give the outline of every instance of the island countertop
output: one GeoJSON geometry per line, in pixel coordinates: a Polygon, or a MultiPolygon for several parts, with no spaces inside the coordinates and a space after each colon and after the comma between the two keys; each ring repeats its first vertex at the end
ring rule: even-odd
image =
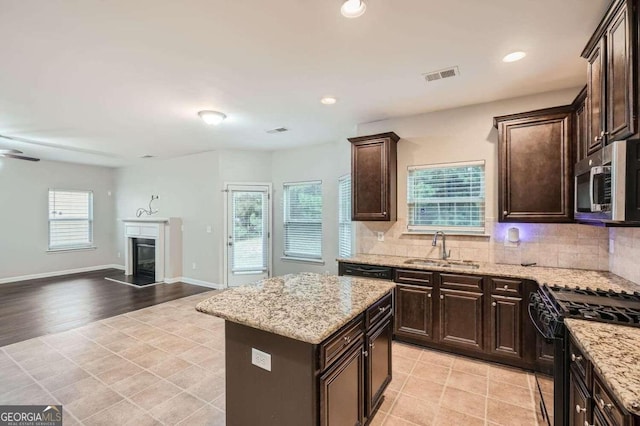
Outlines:
{"type": "Polygon", "coordinates": [[[447,272],[517,278],[533,280],[541,284],[586,288],[629,292],[640,291],[640,286],[613,273],[602,271],[532,266],[526,267],[518,265],[488,263],[478,262],[480,268],[476,269],[457,268],[454,264],[449,267],[425,266],[417,264],[407,264],[408,257],[380,255],[359,254],[350,258],[338,258],[338,262],[354,263],[401,268],[447,272]]]}
{"type": "Polygon", "coordinates": [[[598,374],[606,383],[624,406],[626,410],[633,414],[640,415],[640,328],[573,319],[565,319],[565,324],[572,334],[581,350],[587,355],[598,374]]]}
{"type": "Polygon", "coordinates": [[[196,307],[198,311],[222,318],[226,320],[308,343],[319,344],[394,288],[395,284],[389,281],[311,273],[299,273],[270,278],[251,284],[229,289],[199,303],[196,307]]]}

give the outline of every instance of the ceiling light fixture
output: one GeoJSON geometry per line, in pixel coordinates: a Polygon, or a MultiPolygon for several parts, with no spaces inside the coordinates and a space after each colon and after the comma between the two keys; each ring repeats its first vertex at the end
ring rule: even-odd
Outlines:
{"type": "Polygon", "coordinates": [[[341,12],[344,17],[351,18],[356,18],[364,14],[366,10],[366,5],[363,0],[345,0],[341,8],[341,12]]]}
{"type": "Polygon", "coordinates": [[[227,118],[227,116],[221,112],[208,110],[198,111],[198,114],[203,121],[207,124],[215,126],[219,124],[227,118]]]}
{"type": "Polygon", "coordinates": [[[522,51],[518,51],[507,54],[502,60],[507,63],[518,61],[522,59],[526,56],[526,53],[522,51]]]}
{"type": "Polygon", "coordinates": [[[325,97],[321,98],[320,102],[325,105],[332,105],[336,103],[337,102],[337,98],[330,96],[325,97]]]}

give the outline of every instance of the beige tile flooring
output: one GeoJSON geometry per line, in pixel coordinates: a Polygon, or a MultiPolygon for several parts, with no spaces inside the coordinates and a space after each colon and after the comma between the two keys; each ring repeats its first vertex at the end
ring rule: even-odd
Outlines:
{"type": "MultiPolygon", "coordinates": [[[[66,425],[224,425],[225,394],[224,363],[224,321],[196,312],[193,305],[212,293],[203,293],[103,320],[69,331],[37,338],[0,348],[0,404],[62,404],[66,425]]],[[[387,390],[385,400],[371,425],[535,425],[532,374],[403,344],[393,343],[394,379],[387,390]]]]}

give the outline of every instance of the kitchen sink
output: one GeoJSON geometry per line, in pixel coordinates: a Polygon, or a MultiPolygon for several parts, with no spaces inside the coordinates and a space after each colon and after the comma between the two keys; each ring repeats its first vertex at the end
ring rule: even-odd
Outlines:
{"type": "Polygon", "coordinates": [[[473,261],[467,260],[449,260],[427,259],[410,259],[406,261],[405,260],[405,264],[425,266],[429,266],[445,268],[468,269],[477,269],[481,266],[479,264],[473,261]]]}

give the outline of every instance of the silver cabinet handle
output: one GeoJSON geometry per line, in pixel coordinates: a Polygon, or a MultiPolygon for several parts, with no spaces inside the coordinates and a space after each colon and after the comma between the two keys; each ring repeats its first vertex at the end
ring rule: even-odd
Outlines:
{"type": "Polygon", "coordinates": [[[508,213],[507,209],[506,211],[505,209],[503,212],[503,215],[507,215],[508,213]]]}
{"type": "Polygon", "coordinates": [[[509,288],[509,286],[508,285],[504,285],[503,289],[504,287],[504,290],[508,290],[509,288]]]}
{"type": "Polygon", "coordinates": [[[346,344],[350,343],[351,339],[351,337],[349,336],[345,336],[344,339],[345,343],[348,343],[346,344]]]}
{"type": "Polygon", "coordinates": [[[605,408],[609,410],[611,410],[613,407],[614,406],[610,403],[605,404],[604,400],[601,397],[600,399],[600,404],[603,409],[605,408]]]}
{"type": "Polygon", "coordinates": [[[588,421],[585,421],[584,424],[584,426],[593,426],[595,425],[590,425],[588,421]]]}
{"type": "Polygon", "coordinates": [[[433,296],[429,293],[428,295],[427,293],[427,297],[430,298],[433,296]]]}
{"type": "Polygon", "coordinates": [[[497,306],[497,303],[496,302],[492,302],[492,306],[495,307],[497,306]]]}
{"type": "Polygon", "coordinates": [[[444,295],[440,295],[440,299],[443,300],[444,299],[444,295]]]}
{"type": "Polygon", "coordinates": [[[375,344],[372,342],[370,345],[371,350],[373,350],[375,348],[375,344]]]}
{"type": "Polygon", "coordinates": [[[380,313],[382,313],[386,311],[387,307],[380,307],[379,310],[380,313]]]}
{"type": "Polygon", "coordinates": [[[575,409],[578,414],[584,412],[586,412],[586,408],[583,408],[579,406],[581,405],[576,405],[575,409]]]}
{"type": "Polygon", "coordinates": [[[362,354],[364,357],[368,357],[368,351],[365,351],[363,348],[362,353],[362,354]]]}
{"type": "Polygon", "coordinates": [[[582,356],[576,356],[576,355],[572,353],[571,355],[571,359],[573,362],[577,362],[582,361],[582,356]]]}

